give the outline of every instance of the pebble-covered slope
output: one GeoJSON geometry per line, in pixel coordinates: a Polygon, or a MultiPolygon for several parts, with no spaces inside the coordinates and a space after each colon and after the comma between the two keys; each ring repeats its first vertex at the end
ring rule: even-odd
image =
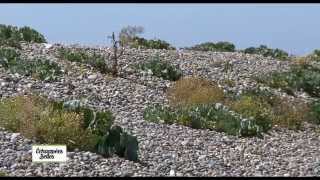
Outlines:
{"type": "MultiPolygon", "coordinates": [[[[287,70],[289,62],[282,62],[255,55],[247,55],[239,53],[213,53],[186,51],[179,55],[176,51],[128,49],[120,61],[121,71],[121,78],[110,78],[78,64],[63,61],[55,57],[58,44],[46,50],[43,45],[33,44],[24,47],[23,52],[27,56],[43,56],[58,62],[68,73],[56,83],[46,83],[6,72],[0,68],[0,96],[7,97],[22,93],[39,92],[52,98],[67,99],[88,97],[88,104],[96,108],[110,109],[116,117],[116,122],[139,139],[139,163],[134,163],[118,157],[104,158],[93,153],[85,152],[68,152],[69,161],[65,164],[31,164],[31,141],[24,138],[17,134],[0,130],[0,170],[8,173],[13,176],[166,176],[170,175],[185,176],[320,176],[320,127],[306,124],[304,131],[293,131],[282,129],[274,129],[262,139],[256,138],[240,138],[213,131],[192,129],[184,126],[157,124],[144,121],[142,116],[144,108],[153,103],[167,103],[164,92],[171,82],[152,77],[145,72],[135,72],[130,65],[144,61],[150,56],[158,54],[178,66],[183,70],[184,75],[196,75],[205,77],[211,80],[217,81],[227,78],[233,79],[237,84],[233,87],[223,87],[227,90],[240,91],[246,88],[251,88],[256,85],[253,76],[273,71],[287,70]],[[224,64],[229,61],[233,64],[233,70],[229,72],[223,72],[224,64]]],[[[91,49],[87,50],[108,54],[109,49],[91,49]]]]}

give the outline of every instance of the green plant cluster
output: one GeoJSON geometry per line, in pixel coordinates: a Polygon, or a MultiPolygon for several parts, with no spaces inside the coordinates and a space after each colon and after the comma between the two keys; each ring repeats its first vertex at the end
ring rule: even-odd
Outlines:
{"type": "Polygon", "coordinates": [[[167,62],[162,61],[159,56],[155,56],[150,60],[144,63],[140,64],[137,65],[137,69],[143,70],[145,71],[149,71],[151,70],[154,76],[165,79],[166,80],[176,81],[180,79],[182,76],[182,71],[179,69],[173,66],[167,62]]]}
{"type": "Polygon", "coordinates": [[[0,24],[0,44],[7,46],[18,48],[21,48],[20,43],[21,41],[39,43],[45,43],[47,42],[44,36],[37,31],[27,26],[26,26],[19,28],[15,26],[0,24]]]}
{"type": "Polygon", "coordinates": [[[215,130],[219,132],[225,132],[231,135],[236,135],[246,137],[257,136],[261,137],[263,132],[267,131],[269,129],[262,124],[253,119],[244,120],[237,116],[232,115],[231,113],[221,108],[217,108],[214,104],[201,104],[185,107],[178,107],[175,109],[173,109],[156,104],[145,109],[144,114],[144,119],[148,121],[155,122],[162,122],[169,124],[175,123],[191,127],[197,129],[204,129],[215,130]]]}
{"type": "Polygon", "coordinates": [[[72,62],[76,62],[84,64],[88,64],[102,73],[107,73],[111,72],[106,63],[105,58],[101,55],[94,52],[95,53],[91,54],[83,50],[72,50],[65,48],[60,48],[58,51],[58,57],[72,62]]]}
{"type": "Polygon", "coordinates": [[[158,39],[152,40],[154,39],[148,40],[144,38],[139,37],[135,36],[137,37],[134,37],[130,46],[133,48],[137,48],[139,47],[147,49],[162,49],[171,50],[175,50],[175,47],[174,47],[167,42],[163,40],[158,39]]]}
{"type": "Polygon", "coordinates": [[[202,51],[206,51],[223,52],[235,52],[235,45],[229,42],[221,41],[216,43],[211,42],[207,42],[195,45],[195,46],[188,48],[185,49],[191,50],[202,51]]]}
{"type": "Polygon", "coordinates": [[[280,60],[288,60],[289,58],[288,53],[283,50],[277,48],[275,49],[268,48],[266,45],[261,45],[258,47],[250,47],[243,50],[242,52],[249,54],[260,54],[264,56],[265,57],[272,56],[270,57],[276,58],[280,60]]]}
{"type": "Polygon", "coordinates": [[[298,90],[302,90],[308,93],[310,96],[319,98],[320,96],[320,69],[314,66],[308,64],[304,64],[300,65],[294,65],[289,72],[274,72],[266,76],[256,78],[258,82],[264,83],[273,88],[278,88],[282,89],[287,92],[287,93],[292,95],[294,94],[293,92],[298,90]]]}
{"type": "Polygon", "coordinates": [[[16,73],[27,76],[31,76],[38,79],[46,81],[55,81],[62,73],[61,69],[58,65],[58,64],[47,59],[41,59],[37,58],[29,60],[23,60],[20,55],[16,50],[9,48],[0,48],[0,65],[4,68],[11,71],[12,73],[16,73]]]}

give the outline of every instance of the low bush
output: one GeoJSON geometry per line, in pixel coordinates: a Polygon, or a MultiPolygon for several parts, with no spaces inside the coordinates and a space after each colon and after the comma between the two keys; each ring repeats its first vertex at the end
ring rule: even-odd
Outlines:
{"type": "Polygon", "coordinates": [[[175,50],[175,48],[167,42],[163,40],[158,39],[152,40],[147,40],[147,39],[135,36],[132,41],[131,45],[131,48],[139,48],[137,47],[148,49],[162,49],[171,50],[175,50]]]}
{"type": "Polygon", "coordinates": [[[259,125],[265,129],[271,128],[270,124],[291,129],[299,129],[304,121],[310,121],[309,111],[310,113],[310,108],[308,104],[300,101],[293,101],[286,98],[281,98],[277,96],[266,90],[252,90],[245,92],[239,97],[235,100],[231,101],[230,105],[231,109],[241,114],[246,117],[251,117],[256,120],[258,125],[259,125]]]}
{"type": "Polygon", "coordinates": [[[257,125],[261,127],[263,131],[268,131],[272,126],[272,118],[273,113],[272,112],[272,108],[269,104],[264,101],[260,99],[257,99],[251,96],[245,95],[243,96],[242,96],[236,101],[231,105],[231,109],[238,113],[242,114],[243,116],[248,118],[250,119],[254,119],[257,124],[257,125]]]}
{"type": "Polygon", "coordinates": [[[268,48],[268,47],[264,45],[260,45],[259,47],[250,47],[243,50],[241,51],[248,54],[260,54],[266,57],[268,56],[279,59],[280,60],[288,60],[289,58],[289,57],[288,53],[283,50],[277,48],[275,49],[268,48]]]}
{"type": "Polygon", "coordinates": [[[156,57],[152,57],[149,61],[142,64],[138,64],[136,68],[140,70],[148,71],[152,71],[152,74],[157,77],[162,78],[166,80],[176,81],[179,80],[182,75],[182,71],[179,69],[173,66],[167,62],[162,61],[159,56],[154,56],[156,57]]]}
{"type": "Polygon", "coordinates": [[[223,52],[235,52],[235,45],[229,42],[222,41],[215,43],[211,42],[207,42],[199,44],[189,48],[187,48],[185,49],[191,50],[202,51],[206,51],[223,52]]]}
{"type": "Polygon", "coordinates": [[[105,57],[102,56],[102,55],[95,53],[91,54],[83,50],[70,50],[66,48],[61,48],[58,50],[58,54],[59,58],[67,60],[72,62],[76,62],[84,64],[88,64],[102,73],[108,73],[112,71],[108,68],[108,67],[105,61],[105,57]]]}
{"type": "Polygon", "coordinates": [[[223,101],[224,97],[224,93],[222,89],[218,87],[218,85],[202,78],[192,77],[187,77],[181,79],[176,82],[175,82],[173,86],[169,88],[167,93],[170,104],[174,106],[180,105],[184,106],[200,104],[215,103],[217,103],[223,101]]]}
{"type": "Polygon", "coordinates": [[[138,145],[136,137],[130,135],[125,132],[118,126],[112,127],[114,119],[110,111],[94,111],[83,105],[78,100],[63,102],[58,102],[50,100],[37,96],[20,96],[16,97],[4,99],[0,102],[0,126],[15,132],[19,132],[26,137],[34,139],[38,142],[42,143],[57,144],[66,144],[69,151],[76,148],[87,151],[93,151],[108,157],[113,155],[109,153],[116,153],[120,156],[136,162],[138,155],[137,156],[138,145]],[[106,152],[102,150],[106,148],[117,150],[115,151],[106,152]],[[118,140],[113,139],[113,135],[117,135],[122,138],[118,140]],[[115,134],[114,128],[120,129],[119,133],[115,134]],[[115,142],[117,146],[113,144],[107,143],[110,141],[115,142]]]}

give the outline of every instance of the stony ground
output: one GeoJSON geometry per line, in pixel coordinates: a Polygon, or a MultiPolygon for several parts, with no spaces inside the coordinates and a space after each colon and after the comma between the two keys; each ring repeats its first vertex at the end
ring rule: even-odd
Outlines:
{"type": "MultiPolygon", "coordinates": [[[[288,68],[289,62],[281,62],[276,60],[255,55],[247,55],[239,53],[210,53],[186,51],[179,54],[175,51],[155,50],[144,50],[128,49],[120,61],[121,73],[119,78],[112,78],[94,71],[88,67],[64,61],[56,58],[56,49],[61,45],[55,45],[48,49],[40,44],[24,46],[23,53],[29,57],[33,56],[46,57],[57,62],[65,69],[66,74],[55,83],[46,83],[6,72],[0,67],[0,97],[6,97],[33,92],[38,92],[53,98],[67,100],[77,98],[87,98],[90,106],[100,109],[110,109],[116,117],[116,122],[139,139],[139,163],[134,163],[115,156],[111,158],[104,158],[96,154],[88,152],[68,152],[68,161],[64,164],[32,164],[31,159],[31,147],[32,141],[24,138],[16,133],[10,133],[1,128],[0,133],[0,170],[14,176],[175,176],[320,176],[320,127],[309,124],[305,124],[304,130],[297,131],[275,128],[262,139],[256,138],[241,138],[207,130],[197,130],[178,125],[157,124],[144,121],[142,114],[144,109],[150,104],[159,103],[166,104],[165,90],[172,84],[168,81],[153,77],[147,72],[136,72],[132,66],[145,60],[149,57],[157,54],[182,69],[185,76],[197,75],[220,83],[226,91],[240,92],[245,89],[258,86],[253,77],[273,71],[284,71],[288,68]],[[232,86],[221,83],[227,78],[235,82],[232,86]],[[226,63],[230,63],[233,67],[226,71],[226,63]]],[[[71,48],[85,48],[89,51],[95,51],[106,55],[111,52],[106,48],[93,48],[71,46],[71,48]]],[[[311,98],[303,94],[299,94],[299,98],[307,100],[311,98]]],[[[289,96],[277,90],[272,90],[284,96],[289,96]]]]}

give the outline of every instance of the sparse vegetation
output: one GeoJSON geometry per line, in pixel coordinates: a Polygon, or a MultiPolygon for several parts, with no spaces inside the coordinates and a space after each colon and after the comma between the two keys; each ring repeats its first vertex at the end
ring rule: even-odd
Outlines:
{"type": "Polygon", "coordinates": [[[110,68],[107,66],[106,62],[106,58],[99,54],[95,53],[95,52],[91,54],[83,50],[70,50],[66,48],[61,48],[58,50],[58,54],[59,58],[67,60],[72,62],[76,62],[84,64],[88,64],[102,73],[107,73],[111,72],[110,68]]]}
{"type": "Polygon", "coordinates": [[[138,64],[136,68],[140,70],[149,71],[151,71],[154,76],[162,78],[166,80],[177,81],[182,75],[182,74],[181,70],[173,66],[167,62],[160,60],[160,57],[158,56],[154,56],[148,61],[142,64],[138,64]]]}
{"type": "Polygon", "coordinates": [[[23,60],[20,56],[20,55],[16,50],[8,48],[0,48],[0,65],[11,72],[12,73],[18,73],[22,75],[35,77],[34,78],[46,81],[55,81],[62,73],[61,69],[58,65],[58,64],[47,59],[41,59],[37,58],[29,60],[23,60]]]}

